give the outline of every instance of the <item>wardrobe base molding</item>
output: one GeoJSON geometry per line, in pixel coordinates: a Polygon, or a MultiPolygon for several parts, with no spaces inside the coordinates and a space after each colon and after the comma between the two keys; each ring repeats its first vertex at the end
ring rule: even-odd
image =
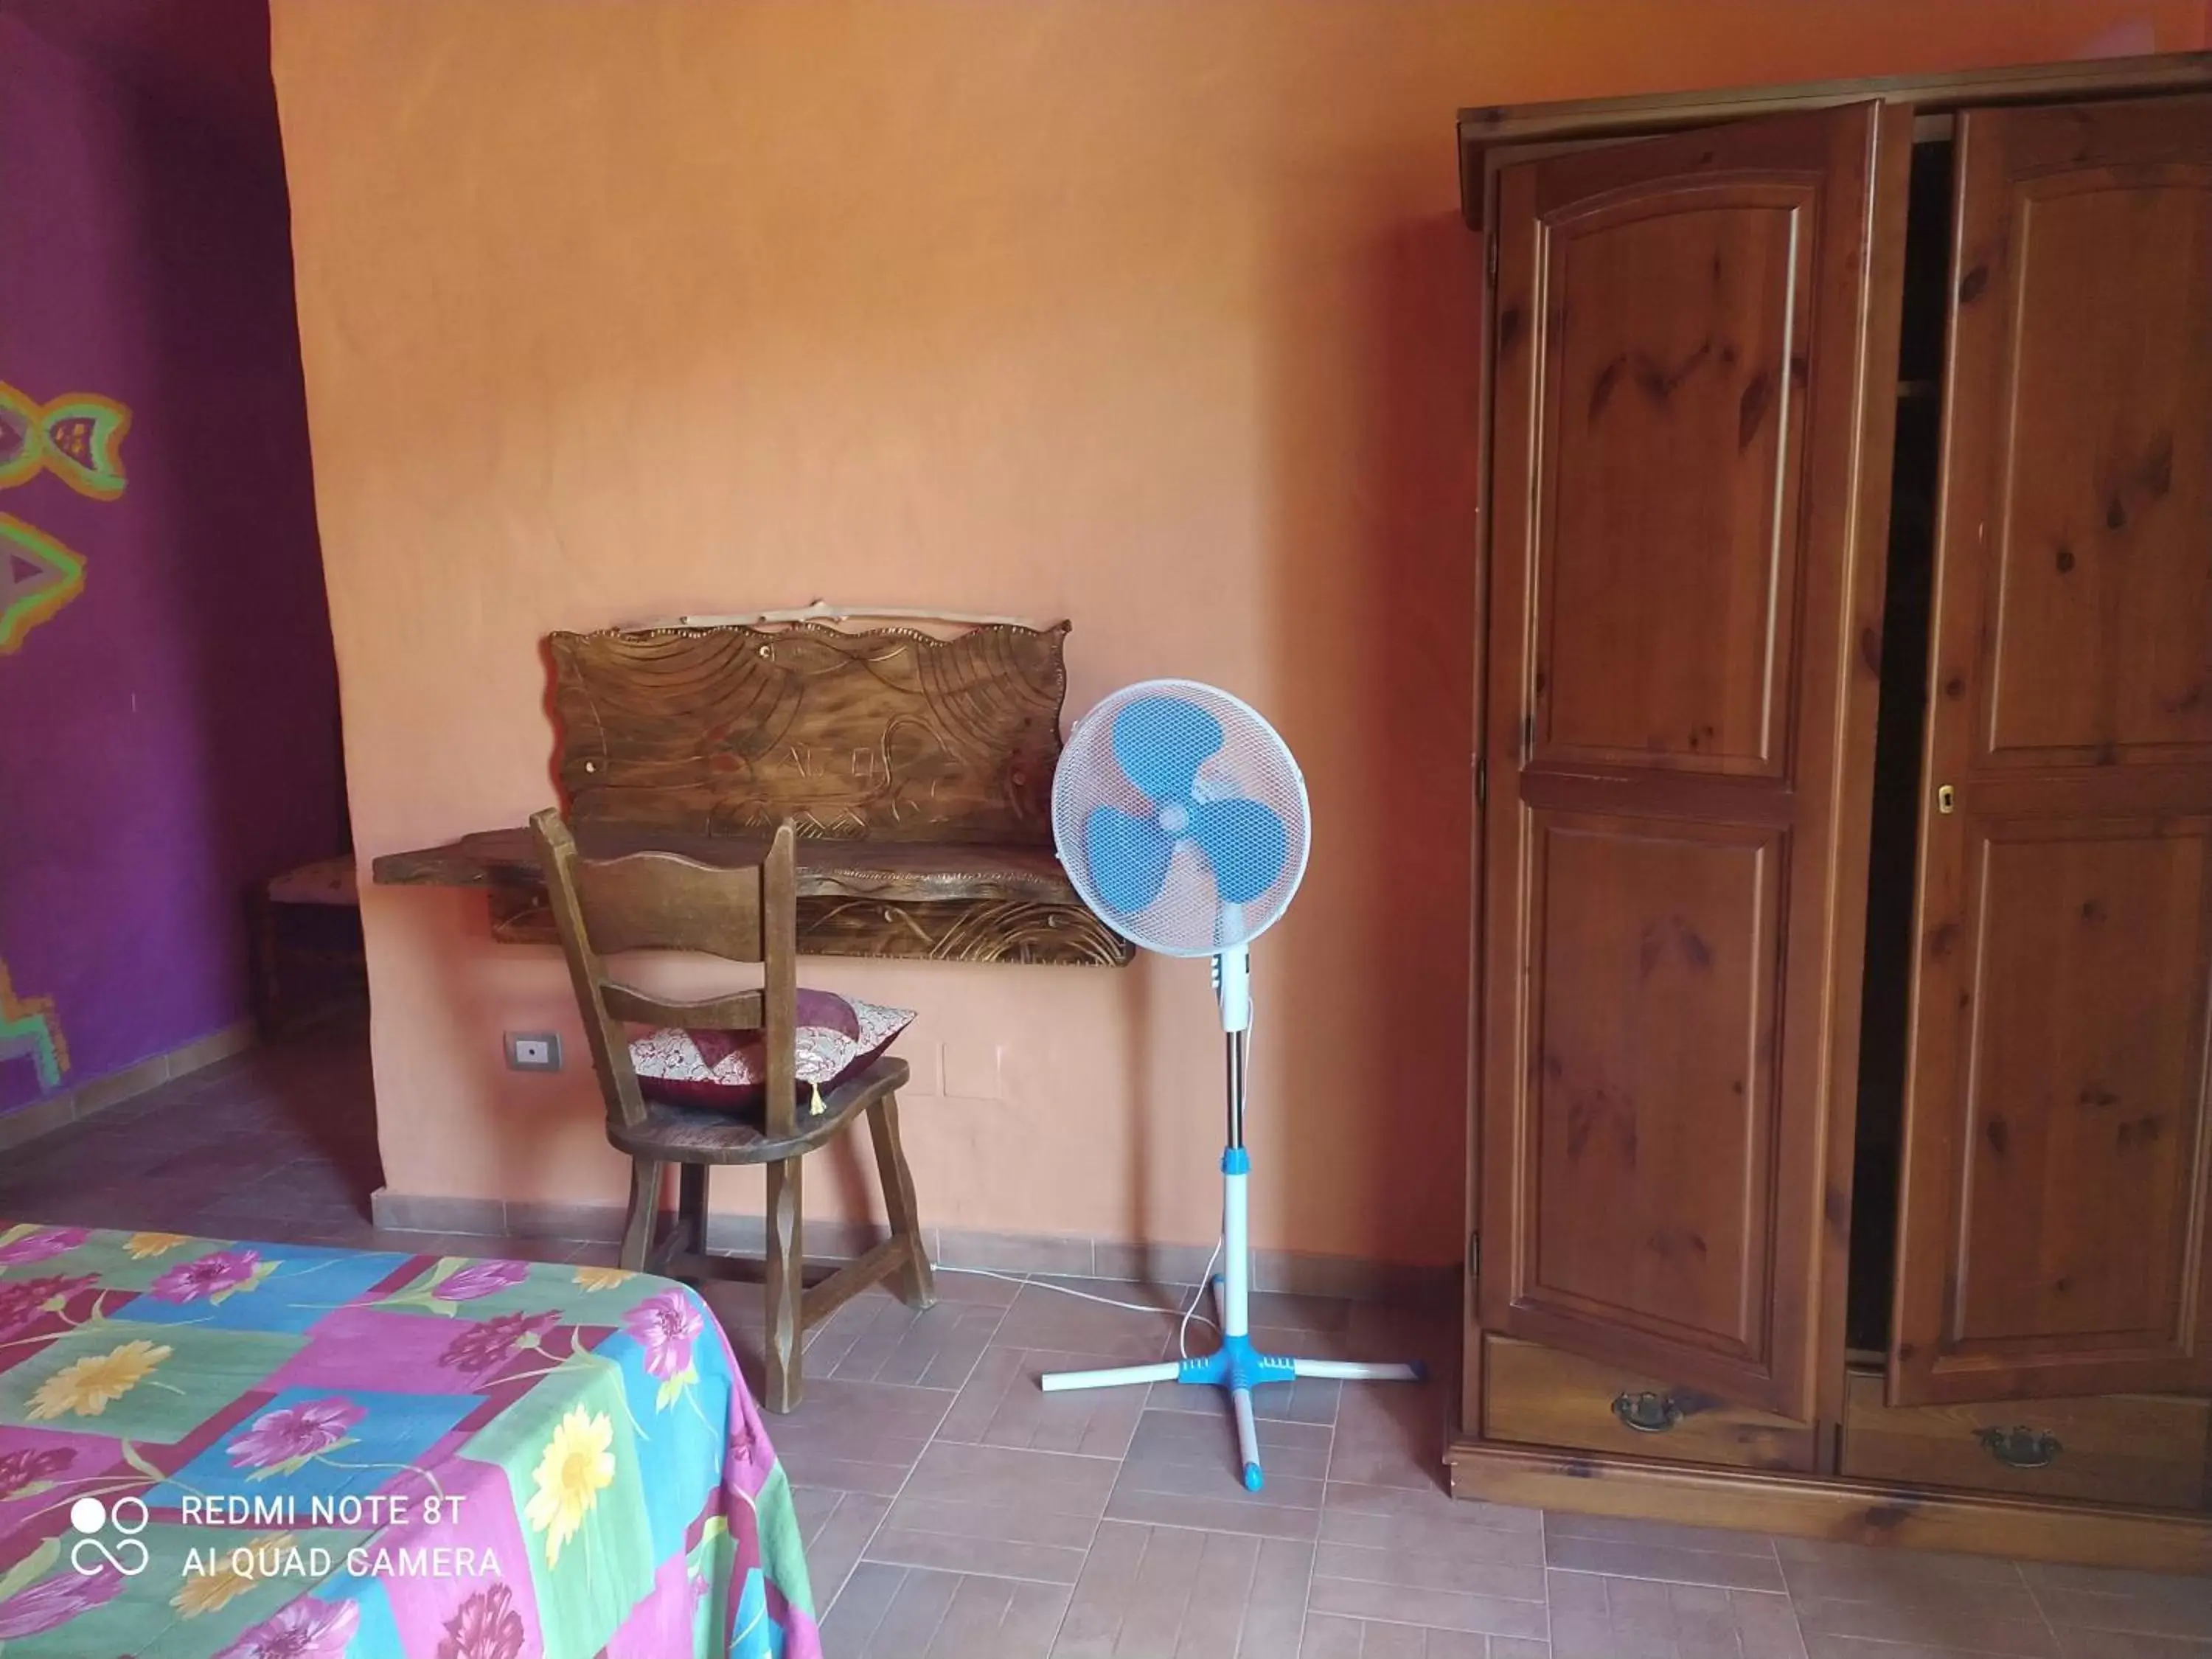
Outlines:
{"type": "Polygon", "coordinates": [[[1456,1498],[1574,1512],[1719,1527],[1838,1541],[1978,1553],[2021,1559],[2189,1574],[2212,1574],[2212,1516],[2057,1501],[2030,1501],[1884,1483],[1700,1468],[1612,1455],[1536,1450],[1461,1437],[1445,1451],[1452,1493],[1456,1498]]]}

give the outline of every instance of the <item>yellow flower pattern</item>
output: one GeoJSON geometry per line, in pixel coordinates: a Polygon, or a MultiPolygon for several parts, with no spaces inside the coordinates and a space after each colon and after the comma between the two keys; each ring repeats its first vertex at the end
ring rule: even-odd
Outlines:
{"type": "Polygon", "coordinates": [[[574,1284],[586,1291],[593,1292],[617,1288],[635,1277],[635,1273],[619,1269],[594,1266],[580,1266],[574,1275],[574,1284]]]}
{"type": "Polygon", "coordinates": [[[550,1439],[534,1473],[535,1492],[526,1507],[526,1516],[532,1528],[546,1534],[546,1561],[549,1568],[556,1565],[562,1548],[574,1534],[614,1476],[617,1463],[611,1452],[612,1428],[609,1416],[578,1407],[569,1410],[550,1439]]]}
{"type": "Polygon", "coordinates": [[[82,1416],[100,1416],[108,1405],[128,1393],[173,1352],[172,1347],[141,1340],[128,1342],[103,1355],[88,1356],[71,1363],[47,1379],[32,1395],[27,1417],[33,1420],[50,1420],[66,1413],[82,1416]]]}
{"type": "MultiPolygon", "coordinates": [[[[238,1595],[253,1588],[258,1580],[252,1572],[239,1572],[234,1564],[239,1557],[236,1550],[210,1551],[215,1559],[208,1571],[188,1576],[169,1604],[187,1619],[221,1609],[238,1595]]],[[[263,1535],[243,1547],[253,1560],[279,1557],[294,1547],[295,1540],[290,1534],[263,1535]]]]}
{"type": "Polygon", "coordinates": [[[186,1236],[155,1231],[141,1231],[132,1234],[125,1242],[125,1248],[133,1259],[143,1260],[160,1255],[187,1242],[186,1236]]]}

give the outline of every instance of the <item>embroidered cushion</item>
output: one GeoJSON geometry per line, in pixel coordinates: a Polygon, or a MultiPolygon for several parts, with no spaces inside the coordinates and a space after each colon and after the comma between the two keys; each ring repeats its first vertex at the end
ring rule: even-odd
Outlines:
{"type": "MultiPolygon", "coordinates": [[[[646,1098],[737,1114],[756,1113],[763,1103],[767,1073],[764,1033],[757,1030],[693,1030],[672,1027],[655,1029],[631,1040],[629,1056],[646,1098]]],[[[795,1073],[799,1110],[808,1116],[823,1109],[823,1094],[877,1059],[916,1016],[915,1011],[889,1007],[802,988],[798,990],[795,1073]]]]}

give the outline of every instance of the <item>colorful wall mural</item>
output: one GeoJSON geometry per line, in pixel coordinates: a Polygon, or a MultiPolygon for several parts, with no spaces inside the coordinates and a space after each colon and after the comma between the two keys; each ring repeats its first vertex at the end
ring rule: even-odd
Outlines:
{"type": "Polygon", "coordinates": [[[6,963],[0,959],[0,1060],[28,1054],[42,1088],[57,1089],[69,1065],[67,1043],[50,997],[16,997],[6,963]]]}
{"type": "MultiPolygon", "coordinates": [[[[41,405],[5,381],[0,381],[0,490],[26,483],[43,470],[51,471],[78,493],[97,500],[114,500],[126,487],[118,448],[131,420],[129,410],[110,399],[88,394],[70,394],[41,405]]],[[[83,589],[84,560],[76,551],[14,515],[0,512],[0,656],[16,651],[32,627],[49,618],[83,589]]]]}
{"type": "MultiPolygon", "coordinates": [[[[46,470],[78,493],[95,500],[112,501],[127,486],[118,449],[131,421],[130,410],[114,400],[90,394],[70,394],[42,404],[5,381],[0,381],[0,490],[20,486],[46,470]]],[[[0,657],[16,651],[32,629],[83,591],[84,556],[11,514],[0,513],[0,657]]],[[[0,957],[0,1060],[29,1054],[42,1090],[57,1089],[69,1065],[67,1045],[52,997],[17,998],[4,955],[0,957]]]]}
{"type": "Polygon", "coordinates": [[[104,1077],[245,1020],[251,1005],[244,892],[276,872],[346,848],[337,705],[293,309],[288,198],[267,66],[264,0],[196,0],[189,9],[97,0],[0,0],[0,1113],[104,1077]]]}

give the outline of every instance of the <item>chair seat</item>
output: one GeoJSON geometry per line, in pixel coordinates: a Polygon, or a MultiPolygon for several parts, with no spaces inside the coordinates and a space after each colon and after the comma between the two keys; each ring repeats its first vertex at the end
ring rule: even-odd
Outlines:
{"type": "Polygon", "coordinates": [[[668,1162],[699,1164],[750,1164],[780,1160],[806,1150],[835,1134],[854,1112],[907,1085],[910,1069],[903,1059],[884,1055],[823,1093],[823,1109],[802,1119],[792,1136],[770,1139],[757,1121],[701,1108],[647,1100],[644,1121],[635,1124],[610,1124],[609,1139],[615,1146],[632,1155],[668,1162]]]}
{"type": "Polygon", "coordinates": [[[356,861],[351,854],[302,865],[273,878],[267,884],[266,894],[271,902],[288,904],[316,904],[358,908],[359,902],[356,861]]]}

